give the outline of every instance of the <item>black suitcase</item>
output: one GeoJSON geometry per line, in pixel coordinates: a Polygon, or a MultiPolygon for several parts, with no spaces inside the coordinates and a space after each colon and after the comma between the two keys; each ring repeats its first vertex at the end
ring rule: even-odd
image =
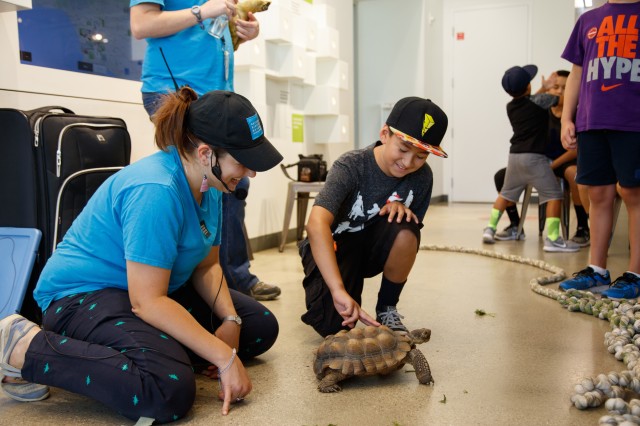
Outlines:
{"type": "Polygon", "coordinates": [[[111,175],[130,163],[131,143],[125,122],[118,118],[77,115],[64,107],[45,107],[24,112],[13,109],[0,109],[0,202],[0,226],[36,228],[43,233],[21,314],[39,321],[39,311],[32,297],[32,291],[46,261],[95,190],[111,175]]]}
{"type": "Polygon", "coordinates": [[[41,171],[41,184],[44,194],[44,201],[48,211],[43,236],[48,258],[72,222],[101,183],[113,173],[114,167],[124,167],[130,163],[131,144],[130,137],[124,121],[118,118],[85,116],[67,113],[59,114],[50,114],[41,115],[34,123],[34,145],[36,152],[37,170],[41,171]]]}

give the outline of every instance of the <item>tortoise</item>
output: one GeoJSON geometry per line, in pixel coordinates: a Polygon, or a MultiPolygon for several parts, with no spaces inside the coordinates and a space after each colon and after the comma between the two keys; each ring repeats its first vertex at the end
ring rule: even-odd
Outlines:
{"type": "Polygon", "coordinates": [[[408,333],[392,330],[386,326],[374,327],[373,325],[349,330],[342,330],[334,335],[328,335],[315,351],[314,372],[320,381],[317,389],[321,392],[337,392],[341,390],[338,382],[353,376],[387,375],[401,368],[407,363],[413,365],[418,381],[422,384],[432,384],[433,380],[428,362],[422,352],[415,345],[426,342],[430,340],[431,330],[424,328],[414,330],[408,333]]]}
{"type": "Polygon", "coordinates": [[[234,51],[238,49],[240,42],[238,35],[237,37],[235,19],[248,20],[248,12],[256,13],[257,12],[266,11],[271,3],[271,0],[245,0],[237,3],[236,14],[229,22],[229,29],[231,34],[234,50],[234,51]]]}

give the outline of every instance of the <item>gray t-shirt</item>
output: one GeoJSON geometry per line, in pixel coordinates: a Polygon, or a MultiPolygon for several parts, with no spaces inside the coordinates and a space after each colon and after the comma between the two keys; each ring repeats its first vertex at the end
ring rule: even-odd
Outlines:
{"type": "Polygon", "coordinates": [[[431,168],[426,164],[416,171],[402,178],[390,177],[384,174],[375,161],[373,148],[382,143],[378,142],[362,149],[347,152],[337,159],[329,170],[325,186],[316,198],[314,205],[322,206],[334,215],[334,221],[331,227],[333,234],[337,235],[346,232],[357,232],[362,230],[378,217],[380,209],[388,202],[397,201],[401,202],[411,209],[414,214],[422,221],[430,202],[433,183],[433,176],[431,168]]]}

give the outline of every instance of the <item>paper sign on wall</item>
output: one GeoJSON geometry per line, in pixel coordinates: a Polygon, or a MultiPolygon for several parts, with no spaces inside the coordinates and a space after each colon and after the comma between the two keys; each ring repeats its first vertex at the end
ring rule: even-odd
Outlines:
{"type": "Polygon", "coordinates": [[[292,114],[292,142],[300,143],[304,143],[304,115],[300,114],[292,114]]]}

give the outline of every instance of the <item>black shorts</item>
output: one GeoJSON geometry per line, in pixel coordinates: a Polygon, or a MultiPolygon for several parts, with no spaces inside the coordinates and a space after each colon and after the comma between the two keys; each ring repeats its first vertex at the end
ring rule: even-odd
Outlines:
{"type": "Polygon", "coordinates": [[[593,130],[578,133],[578,172],[576,180],[580,184],[596,186],[609,185],[619,182],[622,187],[640,187],[640,132],[634,132],[603,130],[593,130]]]}
{"type": "Polygon", "coordinates": [[[560,178],[564,178],[564,176],[566,169],[577,164],[577,160],[572,160],[562,164],[553,170],[555,175],[560,178]]]}
{"type": "MultiPolygon", "coordinates": [[[[350,233],[346,232],[336,236],[336,258],[346,291],[360,305],[365,278],[374,277],[382,272],[396,237],[401,230],[408,229],[416,235],[417,241],[416,251],[420,244],[420,230],[423,225],[412,222],[388,222],[386,215],[360,232],[350,233]]],[[[323,337],[335,333],[344,328],[341,323],[343,319],[335,309],[330,291],[315,263],[308,240],[304,240],[298,245],[305,274],[303,282],[307,312],[301,316],[302,321],[311,326],[323,337]]]]}

